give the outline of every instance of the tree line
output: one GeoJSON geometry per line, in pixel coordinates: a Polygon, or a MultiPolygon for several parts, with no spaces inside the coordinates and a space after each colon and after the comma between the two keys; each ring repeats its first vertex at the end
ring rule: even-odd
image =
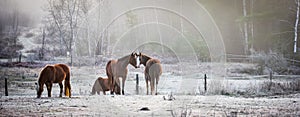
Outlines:
{"type": "Polygon", "coordinates": [[[249,55],[254,51],[265,51],[267,52],[271,50],[283,54],[287,57],[292,58],[299,58],[299,48],[300,48],[298,39],[299,37],[299,20],[299,0],[225,0],[227,1],[212,0],[208,1],[204,0],[197,0],[204,5],[213,16],[221,30],[223,36],[225,36],[225,44],[229,50],[233,53],[237,53],[249,55]],[[236,45],[234,49],[232,46],[232,44],[236,45]],[[235,42],[242,43],[240,45],[235,42]],[[239,46],[237,51],[236,46],[239,46]]]}

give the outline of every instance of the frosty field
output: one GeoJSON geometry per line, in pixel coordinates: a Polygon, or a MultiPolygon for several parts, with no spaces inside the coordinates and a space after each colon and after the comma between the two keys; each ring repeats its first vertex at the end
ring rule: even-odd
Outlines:
{"type": "MultiPolygon", "coordinates": [[[[154,96],[150,95],[145,95],[145,85],[143,73],[143,68],[137,69],[130,67],[125,87],[125,95],[94,95],[90,95],[91,89],[95,80],[99,76],[106,77],[104,67],[95,66],[71,67],[72,74],[71,78],[72,92],[72,98],[63,97],[59,99],[59,86],[55,84],[52,91],[52,97],[48,99],[46,90],[45,88],[41,99],[36,99],[36,92],[34,88],[34,83],[41,68],[1,68],[1,90],[0,95],[1,109],[0,107],[1,116],[237,116],[300,116],[300,93],[295,93],[284,95],[258,96],[251,96],[247,97],[232,93],[235,91],[249,91],[256,90],[266,79],[247,79],[249,75],[231,72],[233,70],[228,70],[229,76],[243,76],[245,79],[223,79],[219,81],[217,81],[208,75],[208,92],[204,94],[203,83],[203,73],[188,74],[178,73],[173,64],[164,64],[165,71],[161,77],[158,89],[159,94],[154,96]],[[9,96],[4,96],[4,74],[8,74],[16,77],[9,77],[9,96]],[[218,94],[214,94],[214,91],[221,89],[225,87],[229,94],[222,95],[218,94]],[[136,94],[136,84],[135,75],[139,73],[139,94],[136,94]],[[168,100],[171,91],[175,100],[168,100]]],[[[247,64],[235,63],[227,63],[227,69],[241,68],[253,66],[247,64]]],[[[217,69],[218,63],[202,63],[200,69],[205,73],[205,69],[201,69],[210,66],[211,69],[217,69]]],[[[215,74],[222,74],[215,71],[215,74]]]]}

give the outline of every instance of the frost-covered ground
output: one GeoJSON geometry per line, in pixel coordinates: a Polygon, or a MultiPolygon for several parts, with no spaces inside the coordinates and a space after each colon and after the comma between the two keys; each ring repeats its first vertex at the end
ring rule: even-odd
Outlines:
{"type": "Polygon", "coordinates": [[[143,68],[135,69],[131,66],[128,67],[129,69],[125,87],[125,91],[126,95],[98,95],[90,95],[91,89],[94,82],[98,76],[106,77],[104,66],[97,66],[71,67],[72,75],[71,80],[73,98],[59,98],[59,87],[57,84],[53,86],[52,97],[48,99],[46,90],[45,88],[41,99],[36,99],[36,93],[34,89],[34,83],[41,68],[32,69],[26,68],[1,68],[0,102],[1,104],[0,111],[2,116],[12,115],[15,116],[104,116],[173,116],[171,115],[179,116],[183,115],[198,116],[233,116],[237,115],[254,116],[300,116],[300,94],[279,95],[263,97],[257,97],[247,98],[236,96],[213,95],[213,91],[217,89],[228,88],[227,90],[243,90],[249,88],[255,89],[266,79],[248,79],[249,75],[240,73],[232,72],[236,69],[255,67],[253,64],[230,63],[226,63],[226,72],[225,76],[241,77],[237,79],[231,78],[227,80],[222,71],[217,69],[224,69],[224,65],[217,63],[202,63],[195,69],[188,69],[191,73],[184,72],[175,64],[163,64],[164,71],[159,82],[159,95],[154,96],[150,95],[145,95],[145,85],[143,73],[143,68]],[[9,75],[9,96],[4,96],[4,78],[9,75]],[[204,95],[203,80],[204,74],[208,74],[208,93],[204,95]],[[138,74],[140,80],[139,87],[139,94],[136,94],[136,74],[138,74]],[[169,101],[164,99],[163,97],[167,98],[171,91],[176,100],[169,101]],[[143,108],[147,110],[140,110],[143,108]]]}
{"type": "Polygon", "coordinates": [[[72,98],[56,98],[58,97],[36,99],[34,96],[16,96],[0,97],[1,107],[0,111],[2,116],[6,116],[10,115],[17,116],[57,116],[81,116],[85,115],[92,116],[169,116],[173,115],[180,116],[184,114],[195,116],[232,116],[236,115],[257,116],[300,116],[300,94],[295,95],[291,95],[275,98],[270,98],[266,97],[262,98],[248,98],[232,97],[216,95],[203,96],[181,95],[175,96],[176,99],[172,101],[163,100],[162,95],[152,96],[138,95],[112,96],[108,95],[94,96],[75,96],[72,98]],[[150,111],[141,111],[143,107],[147,107],[150,111]]]}

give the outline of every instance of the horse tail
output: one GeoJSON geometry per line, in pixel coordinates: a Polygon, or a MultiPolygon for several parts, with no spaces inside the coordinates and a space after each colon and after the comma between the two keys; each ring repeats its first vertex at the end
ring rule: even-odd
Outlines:
{"type": "MultiPolygon", "coordinates": [[[[110,84],[113,84],[114,79],[113,78],[111,65],[112,61],[111,59],[110,62],[109,60],[106,66],[106,73],[108,78],[110,82],[110,84]]],[[[112,90],[113,90],[113,89],[112,88],[112,90]]]]}
{"type": "Polygon", "coordinates": [[[106,73],[109,78],[111,75],[109,72],[111,68],[111,66],[110,66],[112,61],[111,60],[109,61],[108,62],[106,66],[106,73]]]}
{"type": "Polygon", "coordinates": [[[65,96],[71,97],[71,91],[70,76],[70,70],[68,66],[64,64],[58,64],[59,67],[60,65],[61,69],[62,67],[66,75],[64,84],[65,86],[64,85],[65,89],[65,96]]]}
{"type": "Polygon", "coordinates": [[[70,77],[70,72],[67,72],[66,74],[65,83],[64,81],[65,87],[65,95],[69,97],[71,97],[71,93],[70,89],[71,91],[70,77]]]}

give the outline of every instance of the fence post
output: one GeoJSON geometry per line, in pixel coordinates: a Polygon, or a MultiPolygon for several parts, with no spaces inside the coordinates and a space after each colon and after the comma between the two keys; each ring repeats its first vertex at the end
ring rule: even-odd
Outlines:
{"type": "Polygon", "coordinates": [[[21,51],[19,54],[19,58],[18,62],[21,63],[22,55],[21,51]]]}
{"type": "Polygon", "coordinates": [[[269,88],[270,91],[272,84],[272,79],[273,75],[272,77],[272,71],[270,71],[269,76],[270,81],[269,88]]]}
{"type": "Polygon", "coordinates": [[[137,73],[136,76],[136,94],[139,94],[139,78],[137,73]]]}
{"type": "Polygon", "coordinates": [[[207,88],[207,77],[205,73],[204,78],[204,88],[206,94],[207,88]]]}
{"type": "Polygon", "coordinates": [[[5,96],[8,96],[8,89],[7,78],[5,78],[5,96]]]}

